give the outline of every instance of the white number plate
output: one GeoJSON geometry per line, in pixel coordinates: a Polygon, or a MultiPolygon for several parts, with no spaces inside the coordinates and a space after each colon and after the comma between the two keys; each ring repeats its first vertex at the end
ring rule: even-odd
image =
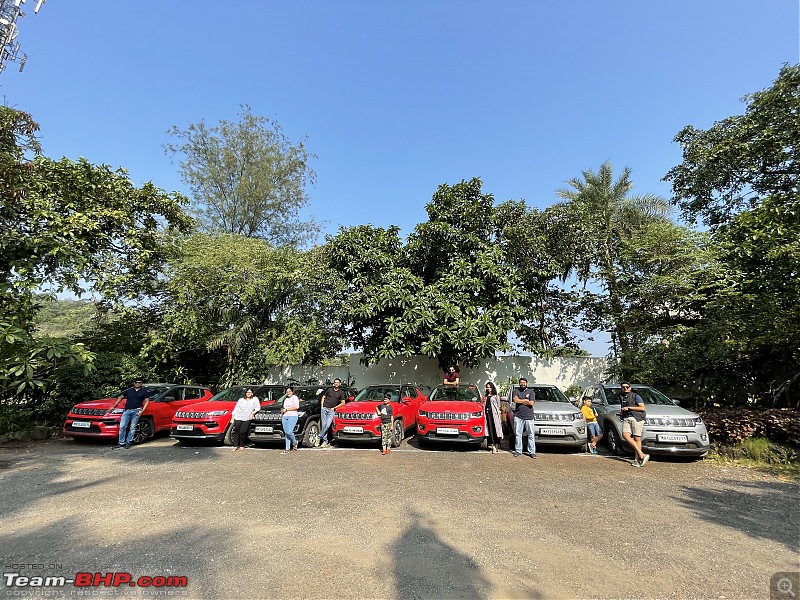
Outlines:
{"type": "Polygon", "coordinates": [[[563,428],[539,428],[539,435],[565,436],[567,431],[563,428]]]}
{"type": "Polygon", "coordinates": [[[688,442],[688,435],[658,434],[657,437],[657,441],[660,442],[686,443],[688,442]]]}
{"type": "Polygon", "coordinates": [[[255,432],[258,433],[271,433],[274,431],[273,427],[269,426],[256,426],[255,428],[255,432]]]}
{"type": "Polygon", "coordinates": [[[72,426],[76,428],[90,428],[91,426],[91,422],[73,421],[72,426]]]}
{"type": "Polygon", "coordinates": [[[454,428],[438,427],[436,431],[438,433],[436,434],[445,435],[457,435],[460,433],[459,432],[458,428],[454,428]]]}
{"type": "Polygon", "coordinates": [[[181,431],[191,431],[193,430],[193,426],[188,424],[179,424],[176,426],[176,430],[181,431]]]}
{"type": "Polygon", "coordinates": [[[349,433],[360,434],[364,431],[363,427],[353,426],[345,426],[343,429],[344,433],[349,433]]]}

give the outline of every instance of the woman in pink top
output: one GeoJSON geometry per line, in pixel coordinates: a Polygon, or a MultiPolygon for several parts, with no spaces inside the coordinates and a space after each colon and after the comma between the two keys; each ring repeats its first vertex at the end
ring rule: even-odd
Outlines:
{"type": "Polygon", "coordinates": [[[298,446],[294,430],[298,420],[299,398],[295,395],[292,387],[287,387],[285,397],[281,411],[282,415],[282,424],[285,437],[285,450],[280,454],[288,454],[290,450],[297,450],[298,446]]]}

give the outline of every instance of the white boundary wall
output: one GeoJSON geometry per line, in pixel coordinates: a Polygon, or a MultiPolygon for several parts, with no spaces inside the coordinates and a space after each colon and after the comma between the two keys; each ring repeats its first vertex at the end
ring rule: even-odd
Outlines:
{"type": "MultiPolygon", "coordinates": [[[[461,367],[460,380],[465,383],[475,383],[482,387],[488,379],[499,385],[517,381],[521,377],[527,377],[529,383],[555,384],[563,390],[573,384],[583,387],[606,379],[605,372],[610,365],[606,358],[588,357],[573,357],[548,359],[526,356],[500,356],[480,362],[475,368],[461,367]]],[[[283,384],[292,379],[304,383],[313,379],[320,383],[331,381],[337,377],[359,388],[375,383],[399,382],[410,382],[432,386],[442,383],[443,375],[435,360],[423,356],[385,360],[376,365],[366,366],[360,363],[363,354],[357,353],[349,356],[349,366],[332,367],[316,366],[280,366],[270,368],[265,375],[265,383],[283,384]]]]}

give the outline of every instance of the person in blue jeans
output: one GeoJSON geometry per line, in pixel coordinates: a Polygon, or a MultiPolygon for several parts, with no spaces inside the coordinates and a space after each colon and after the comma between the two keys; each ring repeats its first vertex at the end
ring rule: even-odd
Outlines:
{"type": "Polygon", "coordinates": [[[515,440],[515,447],[512,456],[517,457],[521,455],[523,447],[522,441],[523,435],[527,435],[528,441],[528,455],[532,458],[536,458],[536,454],[534,432],[534,414],[535,394],[533,390],[527,387],[527,379],[523,377],[519,379],[519,386],[512,393],[512,399],[514,418],[515,440]]]}
{"type": "Polygon", "coordinates": [[[127,389],[119,396],[109,412],[113,411],[120,403],[124,398],[125,402],[125,407],[120,419],[118,445],[113,447],[113,449],[118,449],[122,448],[129,449],[134,438],[136,427],[140,418],[150,401],[148,390],[143,387],[143,381],[140,379],[135,379],[133,387],[127,389]]]}
{"type": "Polygon", "coordinates": [[[315,446],[321,446],[324,448],[330,447],[330,429],[333,422],[336,409],[345,405],[346,398],[344,390],[341,389],[341,379],[335,378],[333,382],[333,386],[326,389],[321,399],[321,418],[320,433],[318,438],[315,442],[315,446]]]}
{"type": "Polygon", "coordinates": [[[298,420],[299,399],[294,393],[293,388],[287,386],[285,397],[281,411],[282,415],[282,425],[285,436],[285,450],[280,454],[287,454],[292,450],[297,450],[298,446],[294,430],[298,420]]]}

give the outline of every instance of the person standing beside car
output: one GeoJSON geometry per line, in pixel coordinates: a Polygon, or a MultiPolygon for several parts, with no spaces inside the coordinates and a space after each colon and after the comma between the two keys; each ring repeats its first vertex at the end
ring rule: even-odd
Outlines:
{"type": "Polygon", "coordinates": [[[486,383],[485,392],[485,429],[490,453],[498,453],[500,450],[500,444],[503,438],[502,422],[500,411],[500,400],[495,385],[490,381],[486,383]]]}
{"type": "Polygon", "coordinates": [[[122,448],[129,449],[134,438],[136,427],[140,418],[150,401],[149,392],[143,385],[143,379],[135,379],[134,386],[123,391],[109,411],[113,411],[124,398],[125,400],[125,408],[122,413],[120,419],[118,445],[113,447],[113,449],[118,449],[122,448]]]}
{"type": "Polygon", "coordinates": [[[295,395],[292,387],[287,387],[285,397],[281,411],[282,417],[281,421],[285,436],[285,450],[280,454],[287,454],[292,450],[298,450],[298,445],[294,431],[298,420],[299,398],[295,395]]]}
{"type": "Polygon", "coordinates": [[[587,448],[590,453],[594,454],[598,453],[596,448],[597,444],[603,437],[601,431],[594,408],[592,406],[592,400],[591,396],[583,396],[582,400],[583,402],[581,410],[587,425],[587,448]]]}
{"type": "Polygon", "coordinates": [[[521,456],[523,447],[522,439],[524,435],[527,435],[528,445],[528,455],[532,458],[536,459],[536,454],[534,434],[534,414],[535,394],[532,389],[527,388],[527,379],[522,376],[519,380],[519,386],[512,393],[513,412],[514,416],[515,444],[513,455],[515,457],[521,456]]]}
{"type": "Polygon", "coordinates": [[[335,377],[332,387],[328,387],[323,394],[320,401],[321,405],[321,420],[319,436],[314,445],[326,448],[330,446],[329,437],[330,429],[334,419],[335,410],[345,405],[346,397],[344,390],[341,389],[341,380],[335,377]]]}
{"type": "Polygon", "coordinates": [[[247,389],[243,397],[238,400],[232,413],[233,423],[233,432],[232,437],[236,437],[236,442],[233,451],[244,450],[244,444],[246,443],[251,421],[260,408],[260,403],[259,398],[253,395],[252,389],[247,389]]]}
{"type": "Polygon", "coordinates": [[[649,454],[644,454],[642,450],[642,444],[641,440],[644,422],[646,418],[646,411],[643,399],[637,393],[633,392],[629,383],[623,382],[621,385],[621,396],[620,401],[623,424],[622,433],[623,437],[635,451],[635,456],[634,460],[631,464],[636,467],[643,467],[650,458],[649,454]]]}
{"type": "Polygon", "coordinates": [[[386,455],[390,452],[390,448],[392,441],[392,435],[394,419],[393,410],[391,403],[392,394],[388,391],[384,393],[383,403],[376,407],[376,412],[380,419],[381,423],[381,427],[382,455],[386,455]]]}

